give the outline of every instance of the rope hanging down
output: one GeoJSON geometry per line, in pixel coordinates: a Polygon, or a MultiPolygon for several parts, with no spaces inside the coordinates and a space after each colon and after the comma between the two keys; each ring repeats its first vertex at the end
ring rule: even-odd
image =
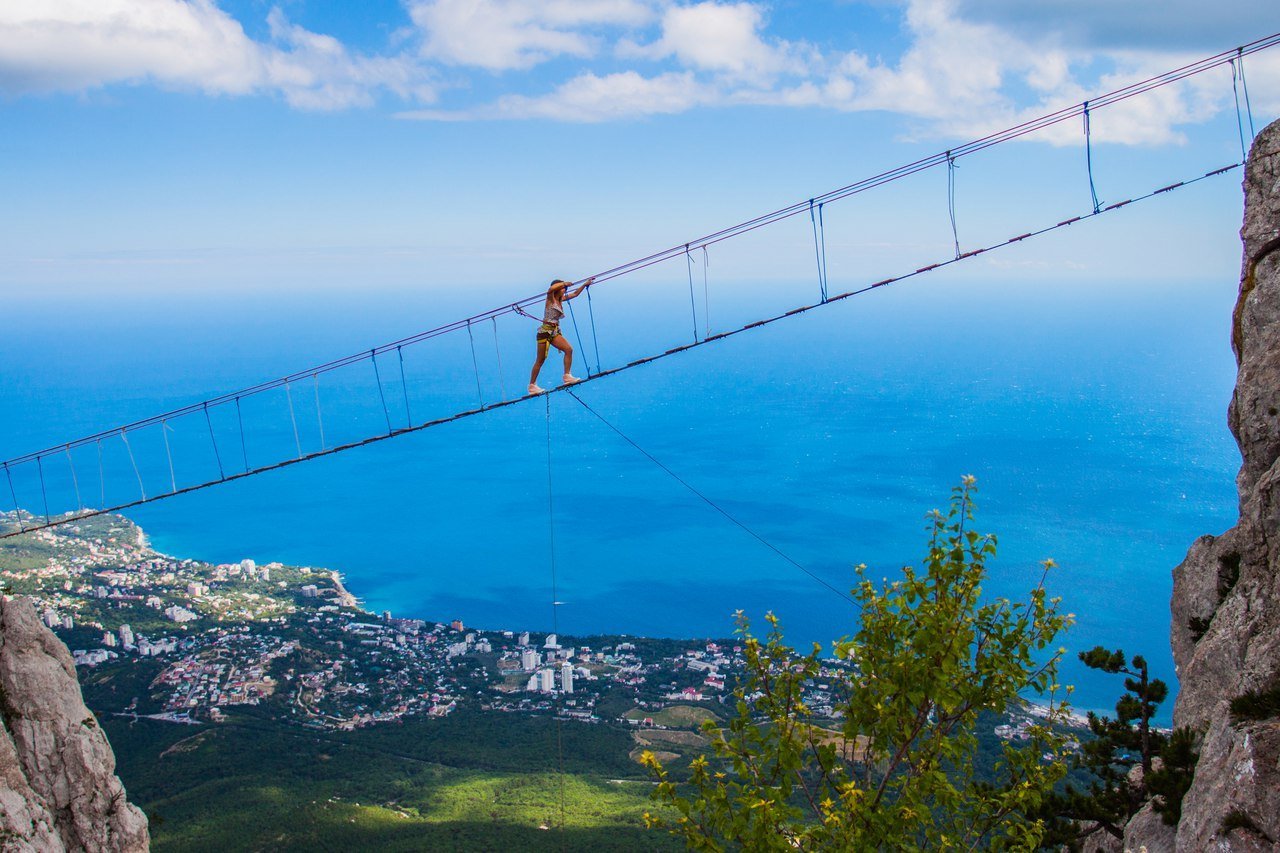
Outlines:
{"type": "Polygon", "coordinates": [[[43,471],[43,467],[41,460],[37,460],[37,465],[39,473],[44,510],[44,516],[47,524],[51,522],[43,471]]]}
{"type": "Polygon", "coordinates": [[[591,290],[589,286],[586,291],[589,318],[596,364],[596,371],[598,374],[601,370],[599,347],[593,308],[591,290]]]}
{"type": "Polygon", "coordinates": [[[825,230],[823,222],[822,210],[824,203],[817,204],[815,217],[815,199],[809,199],[809,211],[813,233],[815,253],[815,259],[820,290],[820,302],[825,303],[828,299],[827,275],[825,245],[825,230]]]}
{"type": "Polygon", "coordinates": [[[564,303],[568,306],[570,320],[578,346],[578,350],[582,352],[583,361],[588,378],[592,375],[589,358],[589,354],[583,345],[579,327],[576,321],[576,317],[571,300],[564,303]]]}
{"type": "Polygon", "coordinates": [[[581,399],[571,388],[566,392],[586,410],[636,450],[713,509],[790,564],[838,596],[853,604],[852,599],[845,593],[788,555],[693,486],[655,457],[581,399]]]}
{"type": "Polygon", "coordinates": [[[484,402],[479,372],[473,333],[471,327],[471,321],[467,320],[466,326],[470,347],[477,390],[477,397],[481,407],[484,408],[484,402]]]}
{"type": "Polygon", "coordinates": [[[693,328],[693,338],[696,344],[699,339],[693,279],[693,264],[694,264],[690,250],[690,245],[686,243],[684,255],[685,254],[688,277],[691,312],[691,316],[693,328]]]}
{"type": "Polygon", "coordinates": [[[387,427],[387,433],[390,434],[394,431],[389,416],[389,410],[387,405],[384,391],[380,376],[376,352],[370,351],[371,359],[375,374],[375,379],[384,416],[387,427]]]}
{"type": "Polygon", "coordinates": [[[1092,166],[1091,143],[1091,127],[1089,101],[1084,101],[1083,106],[1083,126],[1086,144],[1086,159],[1089,185],[1094,215],[1100,211],[1100,205],[1095,186],[1092,166]]]}
{"type": "Polygon", "coordinates": [[[78,512],[82,512],[84,508],[80,493],[75,465],[68,446],[66,452],[67,457],[76,497],[78,512]]]}
{"type": "Polygon", "coordinates": [[[708,278],[709,260],[708,247],[702,246],[703,258],[704,300],[704,311],[705,337],[711,337],[711,328],[709,306],[709,287],[708,278]]]}
{"type": "Polygon", "coordinates": [[[1244,130],[1245,118],[1241,108],[1240,89],[1243,86],[1245,97],[1245,111],[1248,115],[1249,133],[1249,141],[1251,142],[1255,135],[1251,107],[1248,96],[1247,83],[1244,78],[1243,55],[1230,61],[1234,102],[1237,115],[1237,123],[1242,159],[1247,159],[1248,151],[1244,130]]]}
{"type": "Polygon", "coordinates": [[[496,320],[496,317],[491,317],[493,336],[498,369],[498,375],[501,394],[503,399],[507,399],[507,395],[505,387],[505,380],[501,357],[501,351],[496,320]]]}
{"type": "Polygon", "coordinates": [[[162,422],[161,429],[165,447],[171,481],[171,493],[177,491],[175,470],[169,442],[168,433],[173,430],[166,421],[162,422]]]}
{"type": "Polygon", "coordinates": [[[959,258],[961,254],[958,238],[958,232],[955,201],[955,172],[957,168],[955,159],[948,150],[947,156],[948,209],[951,228],[953,233],[954,257],[959,258]]]}

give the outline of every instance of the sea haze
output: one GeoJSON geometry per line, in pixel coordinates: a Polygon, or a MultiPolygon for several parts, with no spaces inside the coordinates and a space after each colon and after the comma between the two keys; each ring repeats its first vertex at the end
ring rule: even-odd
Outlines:
{"type": "MultiPolygon", "coordinates": [[[[1234,290],[1229,285],[991,284],[938,273],[934,278],[887,288],[583,386],[579,396],[644,448],[760,535],[836,587],[849,588],[859,562],[876,578],[890,578],[925,553],[925,512],[943,505],[964,473],[979,479],[978,528],[1000,536],[986,594],[1019,597],[1038,582],[1041,559],[1058,562],[1048,584],[1078,620],[1064,642],[1073,651],[1101,644],[1147,655],[1158,677],[1175,681],[1168,644],[1170,573],[1197,535],[1221,532],[1235,521],[1234,475],[1240,458],[1224,422],[1235,371],[1227,337],[1234,290]]],[[[489,627],[549,630],[553,623],[549,517],[554,519],[554,572],[560,632],[724,637],[738,608],[757,618],[772,608],[796,645],[829,641],[854,629],[850,605],[724,519],[562,393],[486,414],[133,511],[160,550],[218,561],[244,558],[337,568],[371,609],[489,627]],[[548,516],[548,413],[554,511],[548,516]]],[[[7,458],[363,349],[532,291],[524,287],[441,295],[386,292],[296,298],[236,295],[224,299],[18,300],[15,326],[0,342],[0,454],[7,458]]],[[[593,302],[604,368],[687,341],[693,333],[686,282],[651,291],[600,288],[593,302]]],[[[475,404],[477,391],[467,338],[407,356],[415,421],[475,404]]],[[[815,297],[816,285],[793,283],[733,295],[697,282],[698,333],[712,332],[815,297]]],[[[498,329],[499,373],[491,328],[480,340],[481,396],[490,401],[525,384],[534,325],[509,319],[498,329]]],[[[1070,663],[1064,673],[1081,708],[1109,708],[1121,684],[1070,663]]],[[[581,302],[577,304],[588,358],[596,359],[581,302]]],[[[328,388],[338,409],[360,391],[328,388]]],[[[553,359],[542,376],[548,385],[560,374],[553,359]]],[[[292,443],[289,422],[270,427],[292,443]]]]}

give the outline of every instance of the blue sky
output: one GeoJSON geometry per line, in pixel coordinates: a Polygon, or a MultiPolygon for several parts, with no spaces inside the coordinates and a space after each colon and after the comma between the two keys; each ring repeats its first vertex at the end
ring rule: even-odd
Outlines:
{"type": "MultiPolygon", "coordinates": [[[[579,277],[1279,30],[1280,16],[1268,0],[1023,3],[1004,0],[689,2],[666,0],[381,0],[356,4],[310,0],[10,0],[0,7],[0,290],[19,300],[97,294],[476,288],[476,297],[525,295],[551,276],[579,277]]],[[[1060,242],[972,265],[975,276],[1100,274],[1153,280],[1212,275],[1235,264],[1238,180],[1234,177],[1091,233],[1089,242],[1060,242]],[[1135,253],[1134,243],[1158,244],[1159,252],[1135,253]]],[[[1230,74],[1223,69],[1094,115],[1095,175],[1104,201],[1122,198],[1239,159],[1230,74]]],[[[957,192],[962,244],[975,245],[1079,212],[1088,200],[1079,125],[1072,124],[960,164],[957,192]]],[[[835,277],[885,275],[945,256],[950,237],[943,174],[932,174],[829,212],[835,277]]],[[[787,277],[806,252],[807,221],[726,248],[716,260],[722,275],[762,281],[787,277]]],[[[1246,69],[1258,125],[1280,113],[1279,49],[1248,58],[1246,69]]]]}

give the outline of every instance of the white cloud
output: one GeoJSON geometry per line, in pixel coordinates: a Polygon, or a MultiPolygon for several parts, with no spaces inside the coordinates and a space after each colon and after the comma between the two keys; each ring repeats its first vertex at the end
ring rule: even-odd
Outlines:
{"type": "Polygon", "coordinates": [[[410,17],[423,32],[422,56],[451,64],[478,67],[497,71],[529,68],[556,56],[589,57],[597,52],[600,40],[590,31],[597,27],[642,25],[653,17],[652,7],[638,0],[413,0],[409,5],[410,17]]]}
{"type": "Polygon", "coordinates": [[[713,91],[699,84],[692,73],[666,73],[649,79],[633,71],[602,75],[584,74],[570,80],[548,95],[535,97],[507,96],[490,105],[463,111],[419,111],[400,113],[398,118],[436,120],[503,119],[545,119],[570,122],[597,122],[651,115],[680,113],[715,99],[713,91]]]}
{"type": "Polygon", "coordinates": [[[0,5],[0,91],[13,95],[59,91],[82,91],[117,83],[152,83],[166,88],[191,89],[214,95],[242,95],[261,92],[278,92],[293,106],[325,110],[370,102],[372,91],[383,87],[403,96],[426,100],[434,94],[422,69],[400,59],[353,56],[339,41],[289,24],[278,11],[272,11],[271,26],[275,42],[269,45],[249,38],[240,24],[210,0],[8,0],[0,5]]]}
{"type": "Polygon", "coordinates": [[[662,14],[662,36],[650,46],[624,42],[619,45],[619,55],[658,59],[672,57],[687,67],[703,71],[716,72],[740,78],[763,79],[785,72],[799,72],[805,69],[794,46],[782,41],[767,43],[761,35],[766,23],[763,9],[755,3],[700,2],[689,6],[671,6],[662,14]]]}

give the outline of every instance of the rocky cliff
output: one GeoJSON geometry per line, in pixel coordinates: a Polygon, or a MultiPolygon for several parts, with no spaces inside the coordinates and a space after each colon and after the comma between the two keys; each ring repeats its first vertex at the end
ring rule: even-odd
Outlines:
{"type": "MultiPolygon", "coordinates": [[[[1280,849],[1280,125],[1277,121],[1256,138],[1245,173],[1244,259],[1238,300],[1233,317],[1232,343],[1239,367],[1237,384],[1227,417],[1244,459],[1237,478],[1240,512],[1238,524],[1219,537],[1205,536],[1193,544],[1184,562],[1174,570],[1171,636],[1181,687],[1174,711],[1174,725],[1191,727],[1203,736],[1194,781],[1185,799],[1176,837],[1176,850],[1270,851],[1280,849]]],[[[1127,848],[1169,849],[1169,839],[1154,822],[1135,821],[1126,840],[1127,848]]]]}
{"type": "Polygon", "coordinates": [[[128,803],[121,781],[114,775],[115,758],[104,734],[83,702],[70,653],[65,646],[37,618],[29,599],[0,597],[0,813],[0,845],[4,851],[145,851],[149,849],[147,820],[140,810],[128,803]]]}

